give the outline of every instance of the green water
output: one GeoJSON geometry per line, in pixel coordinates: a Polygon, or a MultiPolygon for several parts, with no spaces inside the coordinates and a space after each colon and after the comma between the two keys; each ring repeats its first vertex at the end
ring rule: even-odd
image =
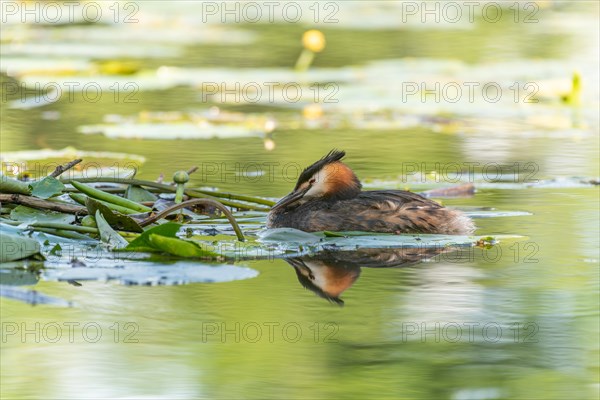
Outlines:
{"type": "MultiPolygon", "coordinates": [[[[460,399],[553,398],[593,399],[599,396],[599,198],[597,186],[559,184],[531,188],[521,183],[511,188],[491,185],[478,177],[481,187],[473,198],[443,199],[446,205],[461,207],[493,207],[499,210],[530,212],[529,216],[476,219],[477,234],[505,234],[525,236],[520,242],[500,243],[493,252],[475,249],[456,258],[443,257],[407,268],[363,268],[357,281],[342,294],[343,309],[302,288],[292,267],[281,259],[239,262],[260,272],[257,278],[226,283],[144,287],[89,281],[78,287],[62,282],[41,281],[32,287],[39,292],[73,301],[77,307],[33,306],[2,298],[1,398],[449,398],[460,399]]],[[[81,150],[126,152],[146,157],[137,176],[149,179],[193,166],[219,165],[219,172],[192,174],[192,184],[257,195],[279,197],[291,190],[295,176],[285,166],[306,166],[334,147],[347,150],[347,162],[362,179],[394,181],[397,188],[437,186],[429,177],[421,186],[406,177],[406,163],[427,163],[427,172],[450,163],[476,163],[479,174],[485,165],[535,165],[535,180],[598,176],[598,18],[598,6],[592,2],[550,2],[539,9],[537,25],[526,25],[506,20],[493,24],[479,18],[466,29],[441,29],[435,25],[384,26],[363,30],[353,27],[360,18],[340,14],[340,26],[321,28],[327,38],[327,49],[316,57],[314,68],[362,68],[375,60],[427,59],[435,66],[447,60],[459,60],[474,71],[485,71],[500,62],[515,61],[514,79],[569,81],[574,69],[581,71],[584,83],[583,104],[575,108],[565,105],[514,106],[506,117],[475,102],[473,114],[429,101],[423,107],[435,110],[424,114],[460,121],[478,119],[485,131],[439,130],[429,125],[391,129],[345,127],[312,129],[285,124],[272,133],[276,148],[268,152],[261,138],[162,141],[118,139],[78,134],[78,126],[101,123],[106,114],[132,115],[138,112],[204,109],[215,104],[202,102],[197,88],[185,85],[162,91],[139,91],[137,104],[115,103],[108,95],[97,103],[64,100],[42,107],[16,111],[2,101],[1,152],[72,146],[81,150]],[[260,177],[238,176],[264,162],[276,167],[260,177]],[[539,126],[533,117],[550,114],[555,118],[539,126]],[[58,120],[45,119],[48,111],[61,112],[58,120]],[[505,127],[514,122],[517,133],[505,127]]],[[[149,69],[163,66],[254,69],[292,67],[299,51],[299,37],[311,24],[227,24],[219,27],[255,33],[256,41],[247,45],[190,44],[177,56],[137,59],[149,69]]],[[[240,112],[267,113],[286,122],[299,117],[299,108],[229,103],[222,108],[240,112]]],[[[140,9],[156,18],[192,17],[195,3],[140,9]]],[[[44,32],[65,28],[41,27],[44,32]]],[[[399,112],[409,113],[399,101],[399,112]]],[[[342,97],[342,109],[349,97],[342,97]]]]}

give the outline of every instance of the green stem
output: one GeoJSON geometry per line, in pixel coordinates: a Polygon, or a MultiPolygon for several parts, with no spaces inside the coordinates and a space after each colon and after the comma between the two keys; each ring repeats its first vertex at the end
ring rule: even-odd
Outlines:
{"type": "MultiPolygon", "coordinates": [[[[123,193],[127,190],[126,188],[118,187],[103,187],[102,190],[108,193],[123,193]]],[[[80,193],[80,191],[74,188],[65,187],[63,190],[63,193],[80,193]]]]}
{"type": "Polygon", "coordinates": [[[264,205],[271,207],[276,203],[271,200],[266,199],[252,196],[242,195],[232,194],[234,193],[221,192],[199,189],[193,189],[194,191],[216,197],[237,200],[251,202],[264,205]]]}
{"type": "MultiPolygon", "coordinates": [[[[50,229],[61,231],[69,231],[81,233],[99,234],[99,229],[92,227],[88,227],[61,223],[45,222],[36,222],[28,225],[38,231],[44,231],[50,229]]],[[[121,231],[117,231],[120,235],[126,239],[132,239],[136,238],[140,235],[137,233],[121,231]]],[[[10,221],[13,222],[17,222],[17,225],[21,223],[16,221],[10,221]]]]}
{"type": "Polygon", "coordinates": [[[231,213],[223,204],[211,199],[195,199],[193,200],[189,200],[175,205],[149,218],[139,223],[140,226],[144,227],[161,219],[175,211],[191,205],[200,204],[212,205],[222,211],[225,215],[233,228],[239,241],[243,242],[245,239],[243,234],[233,215],[231,213]]]}
{"type": "Polygon", "coordinates": [[[295,65],[295,70],[299,72],[305,72],[309,68],[313,61],[315,56],[315,53],[305,48],[306,49],[303,49],[295,65]]]}
{"type": "Polygon", "coordinates": [[[140,212],[151,212],[152,210],[150,207],[144,206],[135,202],[120,196],[114,195],[92,187],[75,180],[71,180],[70,183],[81,192],[95,199],[111,203],[121,207],[127,208],[133,210],[140,212]]]}
{"type": "Polygon", "coordinates": [[[85,239],[89,240],[91,238],[80,233],[74,231],[58,229],[38,227],[36,227],[36,231],[55,235],[67,238],[80,240],[85,239]]]}
{"type": "MultiPolygon", "coordinates": [[[[85,183],[96,182],[105,182],[126,184],[130,184],[155,188],[171,193],[176,192],[176,187],[169,185],[155,182],[136,179],[105,177],[98,177],[96,178],[81,178],[77,179],[77,182],[85,183]]],[[[270,211],[270,208],[254,206],[249,204],[240,203],[228,200],[219,200],[218,192],[202,191],[191,189],[185,189],[184,193],[191,197],[211,199],[216,201],[220,201],[222,204],[240,209],[245,209],[259,211],[270,211]],[[204,193],[204,192],[213,193],[210,195],[204,193]]],[[[60,182],[67,184],[71,183],[72,179],[61,179],[60,182]]],[[[225,194],[226,197],[229,194],[225,194]]]]}
{"type": "Polygon", "coordinates": [[[175,203],[181,203],[181,202],[183,199],[183,195],[185,187],[183,184],[178,184],[177,187],[176,192],[175,203]]]}
{"type": "Polygon", "coordinates": [[[31,190],[28,183],[17,180],[6,176],[0,173],[0,192],[7,193],[15,193],[27,195],[31,195],[31,190]]]}
{"type": "MultiPolygon", "coordinates": [[[[133,214],[139,214],[139,211],[116,205],[117,204],[107,202],[102,200],[93,199],[103,204],[112,210],[119,212],[126,215],[133,214]]],[[[86,199],[90,197],[79,193],[69,193],[69,197],[78,203],[86,206],[86,199]]]]}
{"type": "Polygon", "coordinates": [[[87,233],[98,234],[99,232],[97,228],[81,226],[62,223],[46,222],[36,222],[28,225],[37,228],[47,228],[63,230],[72,231],[83,233],[87,233]]]}

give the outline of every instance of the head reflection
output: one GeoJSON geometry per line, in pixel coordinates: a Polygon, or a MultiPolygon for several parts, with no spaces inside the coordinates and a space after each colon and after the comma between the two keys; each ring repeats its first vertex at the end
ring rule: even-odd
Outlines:
{"type": "Polygon", "coordinates": [[[411,266],[441,254],[457,250],[456,248],[446,247],[437,247],[433,248],[393,248],[361,249],[354,251],[337,251],[325,250],[313,255],[309,255],[285,259],[295,270],[299,282],[303,287],[312,291],[319,296],[333,303],[343,306],[344,302],[340,297],[342,293],[353,285],[361,274],[361,268],[394,268],[411,266]]]}

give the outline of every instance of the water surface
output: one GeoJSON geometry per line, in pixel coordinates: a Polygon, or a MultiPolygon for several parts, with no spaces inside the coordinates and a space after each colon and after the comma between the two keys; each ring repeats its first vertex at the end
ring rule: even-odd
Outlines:
{"type": "MultiPolygon", "coordinates": [[[[15,109],[2,101],[2,152],[73,146],[81,150],[126,152],[146,157],[137,176],[148,180],[199,164],[202,169],[191,177],[195,185],[276,198],[292,189],[298,168],[304,167],[333,148],[346,149],[348,163],[371,187],[384,180],[394,187],[419,189],[453,183],[450,171],[437,182],[430,173],[422,180],[406,168],[425,163],[425,174],[456,162],[464,167],[462,179],[470,179],[465,162],[473,164],[479,190],[473,198],[443,199],[445,205],[529,212],[529,216],[477,219],[477,235],[522,235],[522,241],[508,241],[487,252],[476,248],[455,258],[443,257],[405,268],[362,268],[359,278],[341,295],[346,305],[340,308],[302,287],[292,267],[282,259],[239,262],[261,273],[253,279],[223,283],[174,286],[129,286],[100,282],[83,282],[82,287],[42,280],[30,287],[42,293],[72,301],[76,307],[33,306],[2,298],[2,396],[8,398],[107,398],[111,397],[218,398],[444,398],[465,399],[514,398],[597,398],[599,385],[598,300],[598,187],[559,183],[542,188],[526,186],[523,181],[563,178],[571,182],[598,176],[598,36],[597,3],[548,2],[538,12],[539,23],[526,25],[505,19],[495,25],[480,18],[462,27],[393,23],[381,16],[400,12],[399,6],[373,5],[382,26],[362,21],[341,5],[340,24],[319,27],[327,37],[327,49],[315,59],[315,69],[339,69],[339,103],[323,105],[325,118],[343,118],[346,122],[335,126],[302,124],[302,105],[203,102],[200,90],[195,84],[137,92],[138,103],[115,102],[111,95],[95,103],[64,99],[42,107],[15,109]],[[140,112],[205,110],[213,105],[236,112],[267,113],[281,123],[270,136],[276,147],[268,152],[262,137],[174,141],[115,139],[78,133],[81,126],[103,123],[107,114],[134,115],[140,112]],[[383,72],[404,68],[416,73],[427,68],[443,82],[470,75],[484,83],[498,79],[506,89],[513,82],[536,82],[554,97],[543,104],[436,103],[432,100],[383,106],[387,85],[418,81],[420,77],[391,78],[383,72]],[[371,93],[376,123],[385,115],[418,116],[420,124],[383,129],[355,126],[366,118],[353,109],[365,112],[357,87],[381,85],[381,99],[371,93]],[[576,69],[583,76],[582,106],[573,107],[556,100],[576,69]],[[514,186],[488,186],[492,172],[484,167],[536,166],[516,176],[514,186]],[[364,78],[346,81],[348,67],[364,78]],[[262,169],[262,176],[244,176],[262,169]],[[422,63],[410,69],[406,62],[422,63]]],[[[311,23],[212,24],[226,32],[240,32],[241,43],[222,44],[226,33],[211,44],[192,39],[171,44],[172,54],[130,57],[148,70],[164,66],[206,69],[216,74],[223,67],[245,71],[291,68],[299,52],[299,38],[311,23]]],[[[152,17],[158,27],[169,16],[189,28],[205,29],[195,2],[183,2],[172,5],[141,5],[140,20],[152,17]]],[[[44,33],[44,43],[54,43],[50,34],[73,27],[19,25],[19,29],[44,33]]],[[[11,61],[10,40],[2,38],[3,65],[11,61]]],[[[147,40],[164,46],[164,37],[147,40]]],[[[365,21],[379,20],[364,12],[365,21]]],[[[91,26],[78,27],[85,36],[91,26]]],[[[34,62],[43,56],[27,55],[34,62]]],[[[92,42],[104,43],[101,35],[92,42]]]]}

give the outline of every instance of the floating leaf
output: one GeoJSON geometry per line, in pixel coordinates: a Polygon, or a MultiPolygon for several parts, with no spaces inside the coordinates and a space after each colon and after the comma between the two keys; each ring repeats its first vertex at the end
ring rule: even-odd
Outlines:
{"type": "Polygon", "coordinates": [[[487,210],[479,211],[473,210],[475,211],[465,211],[464,213],[471,218],[486,218],[507,217],[528,216],[532,215],[532,213],[521,211],[507,211],[493,210],[485,211],[487,210]]]}
{"type": "Polygon", "coordinates": [[[111,115],[109,119],[105,119],[106,124],[82,126],[78,129],[85,134],[92,134],[101,133],[108,137],[123,138],[134,138],[168,140],[169,139],[200,139],[249,137],[262,136],[273,131],[276,125],[275,121],[272,117],[259,114],[223,111],[216,107],[206,110],[186,113],[180,112],[152,112],[144,111],[132,116],[111,115]]]}
{"type": "MultiPolygon", "coordinates": [[[[455,247],[474,246],[480,236],[417,234],[403,234],[399,235],[368,232],[319,232],[309,233],[290,228],[278,228],[264,231],[259,234],[259,241],[265,243],[276,242],[289,250],[296,249],[301,250],[298,245],[307,246],[314,252],[333,248],[343,251],[355,250],[362,248],[431,248],[451,246],[455,247]]],[[[524,239],[520,235],[497,235],[492,238],[496,241],[500,239],[524,239]]]]}
{"type": "MultiPolygon", "coordinates": [[[[40,244],[35,240],[17,235],[0,232],[0,262],[12,261],[26,258],[40,253],[40,244]]],[[[2,227],[3,231],[4,227],[2,227]]]]}
{"type": "Polygon", "coordinates": [[[71,230],[51,228],[41,227],[37,227],[33,228],[38,232],[46,233],[58,237],[76,240],[77,241],[89,241],[90,237],[83,234],[71,230]]]}
{"type": "Polygon", "coordinates": [[[62,249],[60,245],[60,244],[57,243],[50,251],[49,254],[52,255],[56,255],[60,253],[62,249]]]}
{"type": "Polygon", "coordinates": [[[130,232],[143,232],[143,230],[137,222],[132,218],[125,215],[113,212],[110,208],[101,202],[89,197],[86,200],[86,206],[90,215],[96,215],[96,211],[100,211],[105,220],[112,228],[130,232]]]}
{"type": "Polygon", "coordinates": [[[10,218],[15,221],[26,222],[30,223],[35,222],[50,222],[70,224],[75,220],[75,216],[70,214],[66,214],[58,212],[46,210],[40,210],[20,205],[11,210],[10,218]]]}
{"type": "Polygon", "coordinates": [[[100,234],[101,240],[109,245],[114,248],[123,248],[127,246],[128,242],[116,232],[112,228],[106,221],[99,210],[97,210],[95,216],[95,217],[100,234]]]}
{"type": "Polygon", "coordinates": [[[180,261],[167,265],[158,265],[152,262],[144,262],[140,261],[134,265],[128,263],[121,268],[115,268],[111,266],[103,267],[97,264],[93,266],[55,269],[45,269],[42,273],[42,278],[46,280],[63,281],[115,281],[127,285],[174,285],[194,283],[202,283],[225,282],[248,279],[258,276],[259,272],[251,268],[229,265],[216,265],[200,264],[196,261],[180,261]]]}
{"type": "Polygon", "coordinates": [[[46,199],[62,193],[64,189],[64,185],[60,181],[53,177],[49,176],[39,181],[30,184],[32,190],[31,193],[34,196],[39,198],[46,199]]]}
{"type": "MultiPolygon", "coordinates": [[[[78,235],[79,240],[74,240],[56,235],[57,231],[54,229],[49,229],[43,232],[44,228],[34,228],[37,230],[29,232],[29,236],[45,246],[60,243],[61,245],[66,243],[75,244],[79,246],[86,245],[93,243],[97,244],[98,241],[87,236],[83,235],[78,235]]],[[[7,234],[19,235],[31,229],[27,224],[22,224],[18,226],[12,226],[4,223],[0,223],[0,230],[7,234]]],[[[70,233],[76,233],[75,231],[70,233]]]]}
{"type": "MultiPolygon", "coordinates": [[[[228,259],[237,260],[246,260],[267,259],[271,260],[280,257],[285,257],[293,255],[300,255],[304,252],[302,244],[296,243],[281,243],[277,242],[265,243],[261,243],[254,241],[239,242],[235,237],[228,240],[223,238],[214,241],[209,239],[201,242],[207,246],[214,248],[214,252],[228,259]]],[[[199,238],[194,237],[197,241],[199,238]]]]}
{"type": "Polygon", "coordinates": [[[204,258],[209,257],[216,258],[218,254],[209,250],[204,249],[197,243],[181,239],[176,235],[182,225],[175,223],[166,223],[150,229],[146,231],[127,246],[125,250],[131,251],[154,252],[159,251],[183,257],[195,257],[204,258]]]}
{"type": "Polygon", "coordinates": [[[291,228],[276,228],[274,229],[270,229],[260,232],[259,235],[260,241],[265,242],[277,242],[300,243],[315,243],[320,241],[322,237],[315,234],[302,231],[297,229],[291,228]]]}
{"type": "Polygon", "coordinates": [[[202,125],[183,122],[185,123],[156,124],[146,123],[115,125],[103,125],[85,126],[80,128],[81,132],[86,134],[97,133],[101,133],[110,138],[118,138],[125,139],[129,138],[157,140],[194,139],[214,139],[212,138],[226,139],[250,137],[259,137],[266,133],[265,128],[255,127],[250,127],[239,125],[213,125],[209,123],[202,125]]]}
{"type": "Polygon", "coordinates": [[[153,234],[168,237],[177,238],[176,234],[180,229],[182,225],[175,223],[166,223],[147,230],[141,235],[128,244],[125,250],[136,251],[147,251],[151,252],[156,250],[150,241],[149,236],[153,234]]]}
{"type": "MultiPolygon", "coordinates": [[[[96,176],[122,178],[131,177],[139,166],[141,164],[145,162],[145,158],[139,155],[123,153],[95,151],[85,151],[69,146],[59,150],[50,149],[17,151],[13,152],[7,152],[0,154],[0,160],[2,163],[3,171],[8,171],[3,168],[12,167],[9,172],[14,173],[21,171],[39,170],[40,173],[51,173],[52,169],[39,169],[39,164],[34,161],[41,161],[46,166],[54,167],[76,159],[81,158],[86,161],[69,170],[62,174],[60,178],[65,178],[74,179],[78,177],[89,177],[92,169],[96,176]],[[118,161],[120,166],[115,172],[114,163],[118,161]],[[15,166],[19,169],[14,171],[15,166]]],[[[29,185],[24,182],[20,183],[27,185],[26,191],[29,191],[29,185]]],[[[29,192],[17,192],[24,194],[29,194],[29,192]]],[[[1,190],[3,192],[9,191],[1,190]]]]}
{"type": "Polygon", "coordinates": [[[151,245],[157,250],[174,255],[182,257],[213,258],[217,258],[219,254],[204,249],[196,243],[177,238],[174,238],[163,236],[156,234],[150,234],[148,239],[151,245]]]}
{"type": "Polygon", "coordinates": [[[128,199],[138,203],[145,202],[149,201],[152,202],[156,201],[158,197],[152,193],[145,189],[139,186],[135,185],[129,185],[125,193],[125,197],[128,199]]]}

